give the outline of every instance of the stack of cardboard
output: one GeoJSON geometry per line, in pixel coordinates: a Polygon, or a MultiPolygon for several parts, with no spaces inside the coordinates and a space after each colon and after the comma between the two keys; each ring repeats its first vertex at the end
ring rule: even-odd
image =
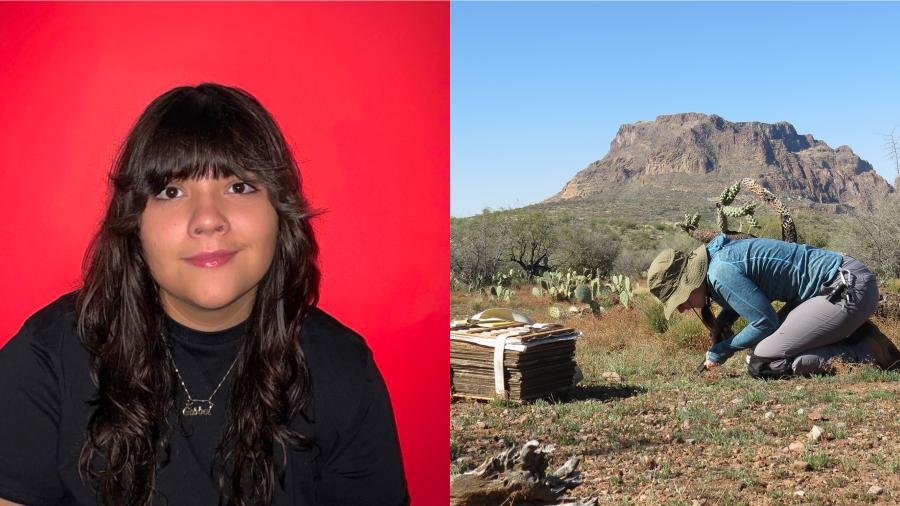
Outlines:
{"type": "Polygon", "coordinates": [[[474,322],[465,320],[450,322],[450,337],[451,395],[460,397],[488,399],[501,398],[520,401],[541,398],[553,393],[567,390],[572,387],[575,374],[575,341],[581,334],[575,329],[552,323],[527,323],[493,318],[474,322]]]}

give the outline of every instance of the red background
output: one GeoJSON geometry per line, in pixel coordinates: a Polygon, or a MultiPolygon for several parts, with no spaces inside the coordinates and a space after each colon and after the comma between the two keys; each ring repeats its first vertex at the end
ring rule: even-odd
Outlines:
{"type": "Polygon", "coordinates": [[[391,392],[412,499],[417,504],[446,504],[448,493],[447,463],[449,428],[446,321],[448,317],[449,157],[449,3],[376,3],[118,3],[0,4],[0,181],[5,189],[0,205],[4,233],[0,246],[0,344],[5,343],[31,314],[77,286],[83,253],[102,216],[107,196],[106,176],[115,152],[133,122],[152,99],[174,86],[211,81],[243,88],[258,98],[279,122],[300,164],[305,190],[313,205],[328,211],[315,222],[322,253],[323,281],[321,307],[366,337],[391,392]]]}

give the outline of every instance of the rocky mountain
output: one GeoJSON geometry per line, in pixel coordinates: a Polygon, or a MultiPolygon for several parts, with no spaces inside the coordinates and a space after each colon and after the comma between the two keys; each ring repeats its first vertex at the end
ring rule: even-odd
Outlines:
{"type": "Polygon", "coordinates": [[[563,204],[569,201],[604,201],[661,199],[671,203],[674,193],[676,203],[699,199],[709,203],[727,186],[745,176],[755,179],[773,191],[791,207],[810,207],[831,213],[872,208],[877,199],[895,190],[847,145],[833,149],[810,134],[800,135],[790,123],[730,122],[716,115],[683,113],[656,117],[656,121],[641,121],[621,126],[605,157],[590,164],[575,175],[560,192],[541,204],[563,204]]]}

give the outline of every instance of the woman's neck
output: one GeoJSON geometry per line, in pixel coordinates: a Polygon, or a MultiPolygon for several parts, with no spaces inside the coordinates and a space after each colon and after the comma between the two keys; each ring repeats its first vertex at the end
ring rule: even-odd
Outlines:
{"type": "Polygon", "coordinates": [[[210,309],[198,306],[187,300],[178,298],[160,288],[160,299],[164,312],[177,323],[195,330],[206,332],[212,332],[231,328],[248,319],[251,313],[256,293],[256,286],[253,289],[223,307],[210,309]]]}

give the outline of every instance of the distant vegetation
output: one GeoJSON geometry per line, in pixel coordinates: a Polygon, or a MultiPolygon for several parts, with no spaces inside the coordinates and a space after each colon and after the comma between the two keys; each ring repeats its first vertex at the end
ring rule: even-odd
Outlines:
{"type": "Polygon", "coordinates": [[[831,241],[835,249],[842,250],[861,260],[876,272],[882,280],[900,277],[900,195],[896,192],[884,199],[876,212],[871,214],[860,214],[849,217],[832,232],[831,241]]]}
{"type": "MultiPolygon", "coordinates": [[[[645,271],[656,254],[664,248],[688,249],[700,244],[668,221],[641,221],[620,217],[613,218],[578,216],[565,212],[553,212],[542,210],[519,209],[493,211],[485,210],[482,214],[466,218],[451,218],[451,275],[466,283],[484,284],[497,273],[517,269],[522,275],[539,276],[548,271],[563,269],[600,271],[602,275],[618,272],[637,277],[645,271]]],[[[799,235],[798,242],[843,251],[857,257],[886,277],[897,277],[900,262],[900,199],[894,198],[874,215],[799,215],[795,218],[799,235]]],[[[780,220],[773,214],[762,214],[756,217],[760,226],[751,231],[755,236],[781,239],[780,220]]]]}

